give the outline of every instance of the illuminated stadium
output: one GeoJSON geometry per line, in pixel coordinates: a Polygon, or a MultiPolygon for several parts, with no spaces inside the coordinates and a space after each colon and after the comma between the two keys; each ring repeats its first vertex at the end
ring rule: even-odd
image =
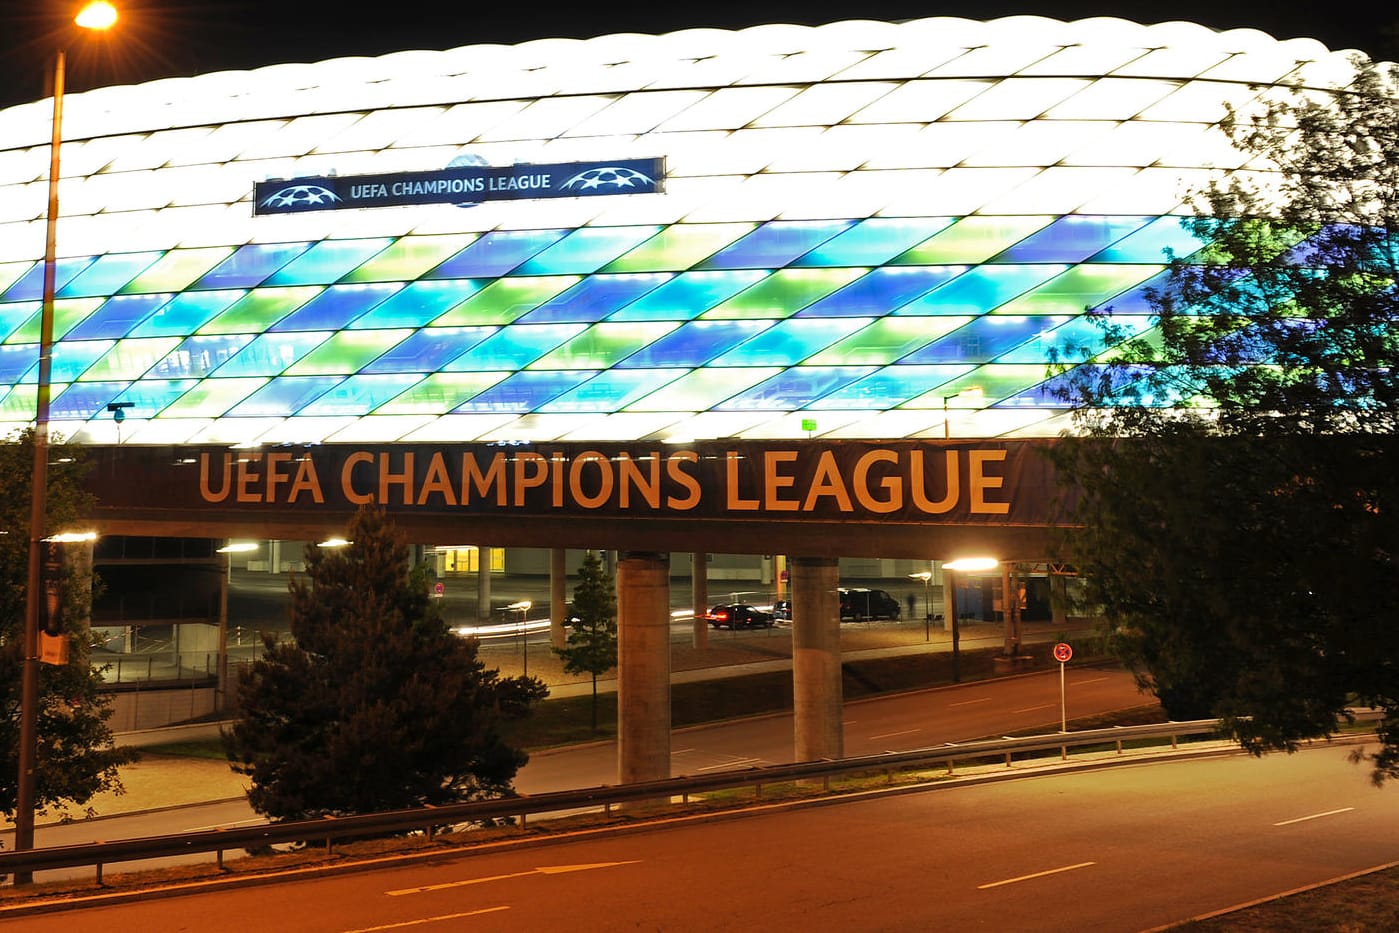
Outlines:
{"type": "MultiPolygon", "coordinates": [[[[1349,69],[1347,56],[1316,43],[1188,24],[1016,17],[987,22],[945,18],[559,39],[269,67],[70,94],[65,109],[53,367],[52,429],[81,443],[137,445],[825,438],[1049,437],[1068,426],[1045,381],[1052,349],[1101,339],[1084,310],[1111,307],[1129,331],[1150,327],[1142,291],[1163,273],[1168,249],[1187,254],[1197,246],[1180,227],[1183,193],[1240,162],[1216,127],[1228,104],[1242,106],[1281,81],[1328,86],[1349,69]],[[571,185],[539,197],[547,175],[571,185]]],[[[41,101],[0,111],[0,432],[16,431],[35,420],[50,104],[41,101]]]]}

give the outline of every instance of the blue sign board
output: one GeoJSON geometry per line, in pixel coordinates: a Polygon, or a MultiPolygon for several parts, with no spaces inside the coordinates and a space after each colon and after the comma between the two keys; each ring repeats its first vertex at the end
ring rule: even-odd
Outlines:
{"type": "Polygon", "coordinates": [[[390,173],[368,175],[309,177],[256,183],[254,194],[254,215],[444,203],[470,206],[481,201],[659,193],[663,190],[665,166],[663,157],[606,161],[498,166],[466,164],[430,171],[390,173]]]}

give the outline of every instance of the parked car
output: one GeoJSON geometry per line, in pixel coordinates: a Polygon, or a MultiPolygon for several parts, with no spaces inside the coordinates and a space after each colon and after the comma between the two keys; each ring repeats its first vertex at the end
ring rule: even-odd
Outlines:
{"type": "Polygon", "coordinates": [[[864,621],[874,619],[899,619],[901,615],[901,604],[885,590],[864,588],[842,588],[838,590],[840,601],[840,620],[864,621]]]}
{"type": "Polygon", "coordinates": [[[772,614],[776,620],[787,621],[792,621],[791,600],[779,600],[773,603],[772,614]]]}
{"type": "Polygon", "coordinates": [[[712,607],[706,614],[706,619],[715,628],[726,627],[732,630],[741,627],[771,627],[774,623],[774,615],[748,604],[720,604],[712,607]]]}

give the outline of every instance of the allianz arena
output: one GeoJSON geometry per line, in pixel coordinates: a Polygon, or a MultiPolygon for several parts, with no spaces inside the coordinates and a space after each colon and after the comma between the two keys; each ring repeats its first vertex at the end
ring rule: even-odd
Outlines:
{"type": "MultiPolygon", "coordinates": [[[[52,415],[54,431],[87,444],[233,444],[691,439],[1045,437],[1068,426],[1046,383],[1052,349],[1101,339],[1083,311],[1108,307],[1138,332],[1151,326],[1142,290],[1163,274],[1168,249],[1186,255],[1197,246],[1180,227],[1184,194],[1243,161],[1216,128],[1227,104],[1242,106],[1281,82],[1330,87],[1350,72],[1349,56],[1313,41],[1187,24],[1015,17],[986,22],[944,18],[558,39],[268,67],[68,95],[64,123],[52,415]],[[336,179],[371,195],[391,177],[403,192],[450,187],[444,203],[385,202],[356,210],[313,203],[336,179]],[[538,166],[577,171],[560,196],[537,197],[538,166]],[[501,198],[476,196],[499,182],[501,198]]],[[[42,101],[0,112],[0,433],[34,421],[51,107],[42,101]]]]}

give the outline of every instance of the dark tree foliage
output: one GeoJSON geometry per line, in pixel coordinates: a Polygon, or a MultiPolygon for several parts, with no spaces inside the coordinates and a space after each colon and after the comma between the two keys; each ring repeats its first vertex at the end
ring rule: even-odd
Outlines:
{"type": "MultiPolygon", "coordinates": [[[[1399,774],[1399,529],[1395,421],[1399,390],[1399,113],[1395,77],[1388,68],[1357,61],[1350,86],[1330,94],[1300,88],[1230,115],[1222,129],[1248,158],[1243,169],[1198,194],[1191,226],[1203,246],[1193,257],[1173,257],[1165,284],[1149,295],[1157,326],[1063,376],[1062,392],[1075,408],[1076,433],[1057,446],[1056,461],[1078,496],[1064,508],[1066,554],[1084,574],[1086,596],[1103,613],[1117,649],[1174,717],[1219,716],[1250,751],[1294,750],[1300,741],[1329,734],[1349,706],[1383,709],[1382,748],[1371,756],[1376,783],[1399,774]]],[[[1100,316],[1111,340],[1126,336],[1109,309],[1100,316]]]]}
{"type": "Polygon", "coordinates": [[[568,635],[566,647],[554,649],[563,661],[564,671],[573,674],[589,673],[592,678],[592,730],[597,731],[597,678],[617,665],[618,640],[615,582],[596,552],[589,550],[579,570],[579,581],[574,590],[573,608],[576,619],[568,635]]]}
{"type": "Polygon", "coordinates": [[[409,569],[406,540],[381,512],[364,508],[351,520],[343,549],[308,548],[306,578],[291,582],[291,642],[265,642],[263,656],[238,675],[239,717],[223,737],[233,770],[252,776],[249,800],[257,812],[282,820],[372,812],[512,794],[512,779],[529,756],[501,740],[501,722],[526,715],[548,691],[536,678],[502,678],[479,659],[477,640],[456,636],[441,619],[424,568],[409,569]]]}
{"type": "MultiPolygon", "coordinates": [[[[136,759],[134,750],[113,748],[109,724],[111,698],[101,693],[102,673],[91,666],[92,636],[87,626],[92,593],[91,569],[76,562],[67,567],[63,585],[65,626],[69,649],[68,664],[39,666],[39,698],[36,721],[37,744],[34,803],[41,810],[52,808],[66,814],[69,803],[81,806],[102,791],[121,790],[118,767],[136,759]]],[[[33,452],[33,433],[27,430],[19,438],[0,443],[0,541],[0,812],[13,815],[17,797],[23,636],[25,625],[33,452]]],[[[82,483],[86,469],[79,449],[54,442],[49,448],[46,530],[51,533],[84,529],[93,504],[82,483]]]]}

